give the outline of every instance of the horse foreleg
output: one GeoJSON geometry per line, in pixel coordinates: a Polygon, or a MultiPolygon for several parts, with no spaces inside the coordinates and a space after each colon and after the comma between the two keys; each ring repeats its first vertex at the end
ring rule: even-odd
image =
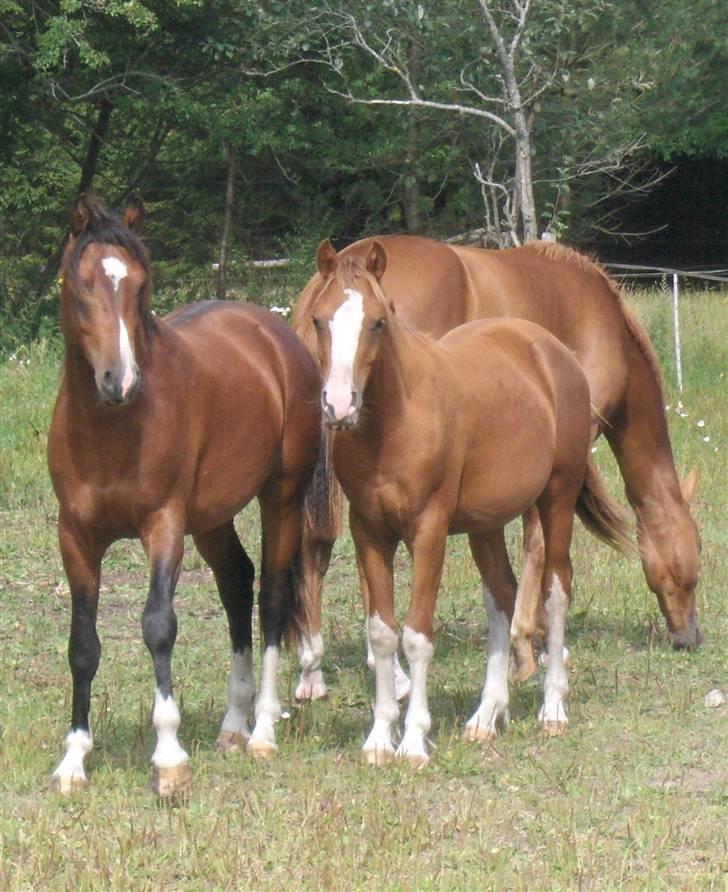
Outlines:
{"type": "Polygon", "coordinates": [[[96,628],[102,549],[93,546],[70,524],[62,516],[59,520],[59,544],[71,592],[72,604],[71,628],[69,638],[68,657],[73,683],[71,727],[65,741],[65,755],[52,775],[51,786],[65,795],[86,783],[85,761],[93,745],[90,723],[90,701],[91,685],[99,664],[101,650],[96,628]]]}
{"type": "Polygon", "coordinates": [[[480,703],[476,711],[466,724],[463,736],[467,741],[489,740],[496,737],[499,724],[507,725],[509,718],[508,670],[511,621],[516,595],[516,582],[512,572],[502,530],[489,536],[471,534],[469,538],[471,551],[482,578],[484,603],[488,616],[488,651],[485,678],[480,703]]]}
{"type": "Polygon", "coordinates": [[[253,587],[255,573],[253,564],[242,546],[232,521],[220,528],[204,534],[194,536],[195,543],[201,555],[213,571],[221,600],[227,615],[231,648],[230,670],[228,684],[228,707],[214,748],[220,752],[235,751],[244,748],[250,736],[255,694],[252,653],[252,614],[254,598],[253,587]]]}
{"type": "Polygon", "coordinates": [[[394,668],[393,658],[397,651],[399,638],[394,613],[393,562],[397,541],[383,540],[352,510],[350,516],[350,529],[356,547],[357,561],[369,592],[368,605],[367,632],[374,656],[375,688],[374,723],[362,749],[363,759],[369,764],[382,766],[394,758],[393,730],[399,716],[399,707],[395,692],[394,668]]]}
{"type": "Polygon", "coordinates": [[[141,538],[149,560],[151,576],[149,591],[142,618],[143,638],[152,658],[156,686],[152,718],[157,736],[157,743],[151,758],[153,767],[151,787],[161,797],[175,796],[183,792],[191,780],[189,757],[178,741],[177,734],[180,723],[180,713],[173,696],[171,676],[171,659],[177,632],[177,622],[173,607],[173,599],[182,559],[184,526],[180,519],[169,512],[161,512],[144,525],[141,538]]]}
{"type": "Polygon", "coordinates": [[[514,663],[512,670],[512,680],[518,682],[524,682],[536,672],[536,664],[533,651],[533,637],[539,630],[539,612],[542,611],[541,586],[544,562],[544,549],[543,534],[537,510],[534,505],[523,515],[523,566],[516,596],[515,607],[509,635],[513,649],[514,663]]]}
{"type": "Polygon", "coordinates": [[[321,633],[322,615],[322,597],[323,581],[329,565],[334,539],[314,538],[312,533],[304,529],[302,544],[302,583],[306,591],[309,610],[307,626],[303,631],[298,651],[298,655],[301,671],[295,694],[297,700],[314,700],[324,698],[328,691],[321,667],[324,650],[323,638],[321,633]]]}
{"type": "MultiPolygon", "coordinates": [[[[409,677],[400,664],[398,654],[396,651],[392,658],[395,683],[395,693],[397,700],[401,701],[409,694],[411,685],[409,677]]],[[[365,617],[369,616],[369,591],[365,575],[358,557],[356,561],[363,607],[365,617]]],[[[367,665],[370,670],[375,670],[375,658],[368,630],[368,618],[365,623],[365,636],[367,651],[367,665]]]]}
{"type": "Polygon", "coordinates": [[[447,532],[447,523],[429,515],[410,544],[413,566],[412,590],[402,638],[404,651],[409,664],[411,675],[411,685],[404,734],[396,754],[398,758],[405,758],[413,767],[420,768],[430,762],[426,747],[426,736],[431,726],[427,692],[427,676],[434,653],[433,617],[444,561],[447,532]]]}

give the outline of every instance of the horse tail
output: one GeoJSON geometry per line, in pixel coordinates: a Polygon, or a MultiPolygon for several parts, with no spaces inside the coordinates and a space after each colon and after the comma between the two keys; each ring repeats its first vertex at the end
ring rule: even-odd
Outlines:
{"type": "Polygon", "coordinates": [[[310,610],[309,600],[305,594],[303,575],[302,541],[299,539],[299,544],[292,562],[288,570],[285,582],[285,601],[281,619],[283,623],[283,636],[286,644],[293,652],[297,650],[302,638],[309,626],[310,610]]]}
{"type": "MultiPolygon", "coordinates": [[[[340,535],[342,527],[342,499],[341,490],[333,470],[333,434],[322,425],[320,447],[314,472],[306,494],[304,505],[304,535],[310,541],[322,540],[333,541],[340,535]]],[[[308,312],[310,300],[313,293],[310,282],[301,295],[296,305],[291,327],[316,361],[318,366],[316,333],[308,312]]]]}
{"type": "Polygon", "coordinates": [[[633,531],[630,515],[610,494],[590,455],[587,462],[585,479],[576,504],[576,512],[588,530],[610,546],[626,555],[638,554],[638,550],[633,538],[633,531]]]}

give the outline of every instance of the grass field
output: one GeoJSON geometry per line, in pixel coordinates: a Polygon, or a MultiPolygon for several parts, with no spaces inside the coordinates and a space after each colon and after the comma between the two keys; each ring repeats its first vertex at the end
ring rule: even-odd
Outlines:
{"type": "MultiPolygon", "coordinates": [[[[86,791],[67,800],[48,791],[49,776],[58,761],[70,713],[70,678],[65,657],[71,606],[55,539],[55,505],[45,469],[45,437],[61,359],[57,344],[37,344],[0,366],[0,683],[0,889],[156,889],[430,890],[537,889],[728,890],[728,706],[709,708],[703,699],[712,688],[728,689],[728,300],[724,294],[689,293],[682,302],[684,413],[676,413],[669,300],[656,291],[629,298],[650,332],[665,372],[672,442],[681,475],[697,464],[702,480],[694,510],[704,543],[698,605],[706,643],[695,653],[674,653],[667,644],[657,606],[636,563],[607,550],[579,529],[574,542],[575,600],[566,625],[572,654],[570,727],[564,738],[541,739],[536,722],[541,676],[512,691],[511,725],[492,747],[464,744],[458,737],[481,692],[486,630],[476,575],[462,538],[452,540],[438,608],[438,640],[430,687],[434,752],[430,767],[418,774],[399,766],[378,770],[360,764],[359,751],[369,724],[373,684],[366,670],[352,544],[347,535],[338,542],[325,595],[326,671],[331,693],[326,701],[297,707],[290,700],[298,668],[290,656],[283,661],[284,718],[278,726],[279,755],[268,764],[211,751],[226,702],[228,639],[211,576],[190,545],[178,589],[179,632],[173,667],[182,716],[181,741],[193,758],[194,784],[188,801],[174,806],[157,802],[148,789],[153,678],[139,623],[148,580],[140,546],[129,541],[115,545],[105,560],[99,626],[103,654],[91,701],[95,743],[86,791]]],[[[257,555],[256,516],[250,508],[238,519],[242,540],[257,555]]],[[[614,492],[622,492],[607,447],[600,441],[596,455],[614,492]]],[[[397,575],[403,592],[409,568],[401,555],[397,575]]],[[[518,526],[509,531],[518,568],[518,526]]]]}

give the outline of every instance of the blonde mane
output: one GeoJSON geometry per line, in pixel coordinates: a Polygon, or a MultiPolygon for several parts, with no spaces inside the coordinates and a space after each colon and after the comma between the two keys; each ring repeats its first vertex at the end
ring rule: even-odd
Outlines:
{"type": "Polygon", "coordinates": [[[664,391],[661,371],[656,354],[647,334],[633,313],[626,305],[619,287],[598,262],[574,249],[562,244],[539,241],[532,241],[523,246],[550,261],[569,264],[588,274],[599,277],[613,297],[624,319],[627,330],[638,348],[653,371],[664,403],[664,391]]]}

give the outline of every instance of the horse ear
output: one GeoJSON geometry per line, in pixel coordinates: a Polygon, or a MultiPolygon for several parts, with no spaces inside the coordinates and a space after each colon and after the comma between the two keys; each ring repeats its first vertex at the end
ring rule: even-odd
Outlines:
{"type": "Polygon", "coordinates": [[[122,221],[124,225],[138,235],[142,232],[145,216],[145,211],[143,203],[138,196],[134,196],[125,210],[122,217],[122,221]]]}
{"type": "Polygon", "coordinates": [[[85,230],[91,221],[92,211],[88,196],[82,195],[74,202],[70,212],[70,227],[74,236],[77,236],[85,230]]]}
{"type": "Polygon", "coordinates": [[[681,492],[685,503],[692,504],[696,493],[699,482],[699,471],[696,465],[690,472],[680,483],[681,492]]]}
{"type": "Polygon", "coordinates": [[[386,254],[383,247],[378,241],[374,241],[372,245],[368,256],[366,265],[369,272],[380,282],[386,269],[387,263],[386,254]]]}
{"type": "Polygon", "coordinates": [[[333,271],[337,262],[337,253],[330,240],[326,238],[319,246],[316,257],[318,271],[323,278],[327,278],[333,271]]]}

